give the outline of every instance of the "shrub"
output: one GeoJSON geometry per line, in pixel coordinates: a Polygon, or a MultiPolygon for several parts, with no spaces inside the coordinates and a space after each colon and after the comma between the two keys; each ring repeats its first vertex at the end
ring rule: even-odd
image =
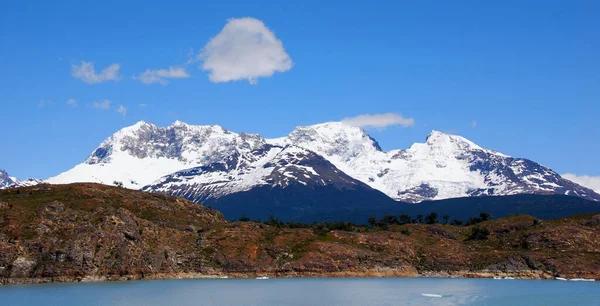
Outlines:
{"type": "Polygon", "coordinates": [[[406,224],[411,223],[411,218],[410,216],[406,214],[403,214],[399,216],[399,220],[400,224],[406,224]]]}
{"type": "Polygon", "coordinates": [[[408,237],[411,233],[412,232],[408,229],[404,229],[399,232],[403,235],[407,235],[408,237]]]}
{"type": "Polygon", "coordinates": [[[378,223],[376,217],[373,216],[368,218],[368,223],[372,226],[378,225],[376,224],[378,223]]]}
{"type": "Polygon", "coordinates": [[[489,238],[490,232],[487,228],[484,227],[474,226],[473,225],[471,234],[468,239],[471,240],[486,240],[489,238]]]}
{"type": "Polygon", "coordinates": [[[482,221],[482,222],[491,220],[492,219],[492,215],[489,213],[483,212],[481,213],[480,214],[480,218],[482,221]]]}
{"type": "Polygon", "coordinates": [[[386,215],[381,219],[380,223],[382,224],[389,225],[399,224],[399,221],[397,217],[393,215],[386,215]]]}

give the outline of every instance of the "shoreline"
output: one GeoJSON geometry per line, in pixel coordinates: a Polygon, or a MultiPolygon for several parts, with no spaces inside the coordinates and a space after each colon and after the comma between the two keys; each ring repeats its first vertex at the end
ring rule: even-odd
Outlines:
{"type": "MultiPolygon", "coordinates": [[[[270,278],[452,278],[471,279],[475,278],[484,279],[505,279],[509,280],[513,279],[522,280],[560,280],[563,276],[554,276],[547,272],[538,270],[506,271],[485,270],[475,271],[462,270],[456,271],[424,271],[414,274],[408,271],[396,270],[385,271],[377,270],[371,270],[369,271],[349,271],[327,272],[263,272],[238,272],[209,274],[194,272],[162,273],[155,273],[148,275],[111,275],[107,276],[101,275],[90,275],[83,277],[62,276],[54,277],[28,278],[4,278],[0,279],[0,284],[5,285],[42,284],[47,283],[90,283],[124,281],[155,280],[209,279],[219,279],[226,276],[229,279],[252,279],[259,277],[266,276],[270,278]]],[[[575,277],[570,279],[583,280],[575,277]]],[[[561,280],[570,280],[567,278],[561,280]]]]}

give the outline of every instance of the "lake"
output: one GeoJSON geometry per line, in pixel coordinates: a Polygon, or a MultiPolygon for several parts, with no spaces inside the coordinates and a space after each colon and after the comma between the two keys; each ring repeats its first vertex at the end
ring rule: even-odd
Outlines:
{"type": "Polygon", "coordinates": [[[511,305],[600,305],[600,282],[578,282],[527,280],[417,278],[353,278],[304,279],[270,279],[266,280],[246,279],[213,279],[145,281],[19,285],[0,286],[0,305],[187,305],[511,305]]]}

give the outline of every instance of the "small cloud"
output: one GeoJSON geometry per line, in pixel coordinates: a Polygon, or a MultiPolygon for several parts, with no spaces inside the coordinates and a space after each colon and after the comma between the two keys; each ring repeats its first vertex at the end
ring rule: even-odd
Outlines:
{"type": "Polygon", "coordinates": [[[565,173],[567,174],[560,175],[564,178],[583,186],[593,190],[597,193],[600,193],[600,176],[593,176],[583,175],[579,176],[575,174],[569,173],[565,173]]]}
{"type": "Polygon", "coordinates": [[[76,100],[72,98],[71,98],[67,100],[66,103],[67,104],[73,107],[77,107],[77,105],[78,105],[76,100]]]}
{"type": "Polygon", "coordinates": [[[477,127],[477,121],[473,120],[475,121],[472,121],[472,127],[475,128],[477,127]]]}
{"type": "Polygon", "coordinates": [[[282,43],[271,30],[266,27],[262,21],[255,18],[247,17],[229,19],[221,31],[205,45],[197,59],[203,61],[201,68],[205,71],[209,71],[209,81],[216,83],[243,80],[248,80],[250,84],[256,84],[259,77],[271,77],[275,72],[284,72],[290,70],[293,65],[292,60],[286,52],[282,43]]]}
{"type": "Polygon", "coordinates": [[[144,103],[137,105],[141,108],[143,108],[147,107],[147,104],[142,104],[144,103]]]}
{"type": "Polygon", "coordinates": [[[91,105],[95,108],[101,110],[108,110],[110,109],[111,101],[106,99],[107,100],[95,101],[91,105]]]}
{"type": "Polygon", "coordinates": [[[126,115],[127,111],[126,107],[122,106],[124,105],[119,105],[117,111],[119,113],[123,115],[124,116],[126,115]]]}
{"type": "Polygon", "coordinates": [[[119,72],[120,68],[120,65],[116,63],[110,65],[106,68],[102,70],[99,74],[96,74],[94,65],[92,62],[88,62],[82,61],[80,65],[72,64],[72,76],[83,81],[84,82],[90,84],[94,84],[101,83],[107,81],[116,81],[120,80],[119,72]]]}
{"type": "Polygon", "coordinates": [[[38,103],[38,107],[42,108],[49,105],[53,104],[53,101],[51,100],[40,100],[39,105],[38,103]]]}
{"type": "Polygon", "coordinates": [[[361,127],[367,127],[384,128],[389,126],[398,125],[405,127],[410,127],[414,125],[415,121],[413,118],[404,118],[401,114],[389,113],[383,114],[364,114],[354,117],[350,117],[344,118],[341,122],[352,126],[361,127]]]}
{"type": "Polygon", "coordinates": [[[134,78],[145,84],[158,83],[162,85],[166,85],[169,83],[169,79],[180,79],[189,78],[190,76],[183,67],[170,67],[167,69],[148,69],[143,73],[134,78]]]}

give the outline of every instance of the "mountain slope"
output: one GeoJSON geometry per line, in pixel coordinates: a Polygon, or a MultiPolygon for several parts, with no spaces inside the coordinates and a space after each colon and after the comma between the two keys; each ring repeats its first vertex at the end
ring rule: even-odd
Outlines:
{"type": "Polygon", "coordinates": [[[390,209],[397,207],[397,203],[384,194],[345,174],[324,158],[310,151],[294,146],[279,147],[275,146],[267,146],[266,148],[242,154],[235,154],[221,162],[217,162],[210,165],[188,169],[164,177],[143,189],[145,191],[161,192],[185,197],[190,200],[213,207],[223,212],[227,218],[238,218],[243,216],[256,219],[265,219],[272,215],[287,220],[315,215],[361,209],[365,206],[382,209],[390,209]]]}
{"type": "Polygon", "coordinates": [[[527,159],[515,158],[490,150],[485,149],[462,137],[434,131],[428,136],[425,143],[416,143],[405,150],[394,150],[383,152],[376,141],[359,128],[349,126],[339,122],[333,122],[297,128],[284,139],[275,142],[295,145],[309,149],[331,161],[335,166],[349,175],[385,193],[393,199],[415,203],[425,200],[441,199],[470,196],[522,194],[526,193],[541,194],[561,194],[572,195],[594,200],[600,200],[600,195],[591,190],[563,178],[552,170],[527,159]]]}
{"type": "Polygon", "coordinates": [[[124,128],[105,140],[83,163],[76,166],[70,170],[48,179],[47,183],[60,184],[76,182],[93,182],[112,185],[115,181],[123,183],[126,188],[139,189],[151,183],[161,177],[183,169],[209,164],[215,161],[219,161],[237,152],[245,152],[266,145],[263,138],[257,135],[241,134],[232,133],[219,126],[192,126],[178,121],[167,127],[163,128],[141,121],[132,126],[124,128]]]}
{"type": "MultiPolygon", "coordinates": [[[[336,174],[348,176],[386,194],[394,200],[415,203],[423,201],[462,197],[523,194],[558,194],[576,196],[591,200],[600,200],[600,194],[563,178],[552,170],[527,159],[515,158],[484,148],[462,137],[433,131],[423,143],[416,143],[405,150],[383,151],[377,142],[362,129],[339,122],[332,122],[297,128],[284,138],[266,139],[258,135],[230,132],[219,126],[193,126],[178,121],[167,127],[160,127],[144,122],[122,129],[107,139],[81,164],[47,181],[51,183],[92,182],[107,184],[121,183],[127,188],[151,190],[181,195],[199,201],[219,198],[256,187],[284,182],[284,176],[277,183],[274,178],[267,179],[271,171],[272,160],[294,159],[294,154],[282,154],[292,148],[305,150],[330,162],[337,170],[336,174]]],[[[286,178],[302,185],[303,175],[286,178]]]]}

